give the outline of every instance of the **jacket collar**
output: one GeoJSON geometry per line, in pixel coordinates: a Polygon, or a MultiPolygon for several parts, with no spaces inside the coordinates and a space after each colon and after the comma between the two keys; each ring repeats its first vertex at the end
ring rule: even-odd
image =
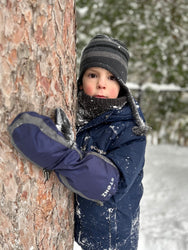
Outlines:
{"type": "Polygon", "coordinates": [[[83,126],[77,128],[79,133],[80,132],[89,129],[89,128],[97,126],[101,124],[114,122],[118,121],[122,121],[126,122],[128,120],[133,119],[130,106],[127,104],[126,104],[120,109],[114,109],[106,112],[100,115],[93,119],[83,126]]]}
{"type": "Polygon", "coordinates": [[[86,95],[83,91],[79,91],[78,95],[77,110],[77,126],[83,126],[87,123],[94,119],[102,114],[115,109],[122,109],[122,108],[127,102],[127,98],[124,96],[119,98],[113,99],[102,99],[93,97],[86,95]]]}

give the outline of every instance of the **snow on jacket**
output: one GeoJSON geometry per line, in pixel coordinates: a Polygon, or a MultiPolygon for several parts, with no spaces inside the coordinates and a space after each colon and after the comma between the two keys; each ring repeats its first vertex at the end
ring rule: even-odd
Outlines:
{"type": "Polygon", "coordinates": [[[137,245],[138,237],[138,229],[139,203],[143,192],[141,183],[143,171],[145,148],[145,136],[137,136],[131,131],[135,124],[129,106],[125,105],[121,110],[116,109],[105,113],[95,118],[80,130],[77,134],[77,145],[79,149],[73,144],[69,143],[62,134],[58,130],[50,118],[38,114],[34,112],[26,112],[18,115],[9,127],[9,132],[14,146],[27,158],[38,166],[48,170],[54,170],[60,181],[77,194],[75,201],[75,238],[82,248],[90,250],[99,249],[135,250],[137,245]]]}
{"type": "Polygon", "coordinates": [[[119,250],[133,250],[137,249],[138,239],[139,215],[139,203],[143,193],[142,182],[145,151],[146,140],[145,136],[137,136],[132,132],[132,128],[135,126],[130,107],[126,105],[121,109],[116,109],[105,113],[95,118],[82,128],[77,134],[77,144],[82,151],[86,153],[91,152],[95,152],[107,158],[119,169],[120,177],[117,192],[108,201],[104,202],[102,206],[94,202],[84,199],[80,196],[76,196],[75,209],[75,238],[79,245],[80,244],[83,249],[92,250],[108,249],[119,250]]]}

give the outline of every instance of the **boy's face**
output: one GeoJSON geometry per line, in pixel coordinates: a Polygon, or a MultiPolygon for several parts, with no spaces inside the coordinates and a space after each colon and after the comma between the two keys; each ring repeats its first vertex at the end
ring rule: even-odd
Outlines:
{"type": "Polygon", "coordinates": [[[93,97],[98,98],[110,98],[114,99],[117,98],[120,90],[120,86],[118,82],[114,76],[107,70],[99,67],[92,67],[88,69],[87,69],[84,74],[82,80],[82,84],[79,89],[83,89],[85,93],[86,94],[93,97]]]}

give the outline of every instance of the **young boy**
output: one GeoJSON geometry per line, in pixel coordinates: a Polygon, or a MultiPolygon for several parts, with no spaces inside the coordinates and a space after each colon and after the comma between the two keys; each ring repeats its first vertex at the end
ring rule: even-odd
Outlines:
{"type": "Polygon", "coordinates": [[[21,113],[8,128],[14,146],[32,162],[46,170],[54,170],[60,181],[75,193],[75,239],[82,249],[93,250],[107,249],[120,250],[137,250],[139,219],[139,203],[143,192],[142,183],[145,149],[146,141],[145,134],[148,129],[143,120],[143,116],[126,85],[129,55],[124,43],[104,35],[98,35],[91,40],[82,53],[78,83],[77,135],[75,144],[71,138],[71,129],[67,118],[63,111],[57,109],[57,123],[62,128],[60,132],[50,118],[31,112],[21,113]]]}

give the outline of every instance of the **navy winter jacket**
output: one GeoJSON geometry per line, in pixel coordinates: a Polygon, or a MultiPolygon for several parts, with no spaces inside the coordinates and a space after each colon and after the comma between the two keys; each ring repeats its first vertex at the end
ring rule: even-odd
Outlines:
{"type": "Polygon", "coordinates": [[[143,188],[141,183],[143,175],[143,171],[145,151],[146,140],[145,136],[137,136],[132,132],[132,128],[135,126],[130,107],[126,105],[120,110],[116,109],[105,113],[92,120],[77,133],[77,144],[83,152],[94,152],[108,158],[118,168],[120,175],[118,186],[115,194],[101,206],[94,202],[84,199],[79,196],[76,197],[75,208],[75,240],[81,245],[83,249],[99,250],[100,249],[133,250],[137,249],[138,237],[139,215],[139,203],[143,193],[143,188]]]}
{"type": "Polygon", "coordinates": [[[64,136],[60,133],[51,119],[33,112],[28,112],[20,114],[9,127],[9,132],[11,136],[13,145],[26,157],[38,166],[46,169],[55,171],[60,181],[63,183],[75,193],[75,240],[81,245],[83,249],[93,250],[100,249],[134,250],[137,248],[138,232],[139,203],[142,195],[142,182],[145,148],[145,136],[137,136],[131,131],[135,124],[129,106],[125,105],[121,110],[117,109],[107,112],[95,118],[77,132],[77,147],[66,140],[64,136]]]}

